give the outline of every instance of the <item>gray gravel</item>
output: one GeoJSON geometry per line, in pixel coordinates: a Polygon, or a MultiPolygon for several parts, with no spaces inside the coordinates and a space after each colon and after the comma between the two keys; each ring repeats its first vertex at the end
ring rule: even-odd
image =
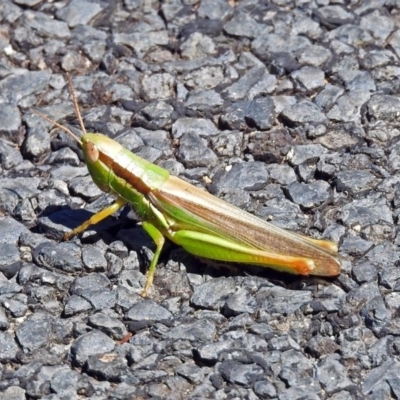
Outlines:
{"type": "Polygon", "coordinates": [[[400,399],[400,268],[398,224],[400,213],[400,80],[399,1],[328,1],[190,0],[109,2],[102,0],[43,2],[36,0],[2,0],[0,10],[0,400],[47,399],[264,399],[400,399]],[[31,112],[34,107],[80,134],[63,73],[70,72],[88,130],[109,134],[130,150],[226,200],[277,225],[315,237],[336,240],[343,260],[342,274],[335,279],[297,278],[260,268],[205,264],[173,245],[166,245],[149,299],[139,297],[155,247],[128,207],[70,242],[60,242],[61,236],[112,201],[94,185],[82,160],[82,154],[70,138],[31,112]]]}

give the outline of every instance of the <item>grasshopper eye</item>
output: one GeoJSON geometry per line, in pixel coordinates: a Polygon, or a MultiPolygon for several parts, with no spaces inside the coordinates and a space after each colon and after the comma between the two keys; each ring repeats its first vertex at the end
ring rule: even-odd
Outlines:
{"type": "Polygon", "coordinates": [[[99,156],[99,152],[97,147],[94,143],[89,141],[86,145],[86,153],[88,162],[89,162],[92,164],[96,162],[98,160],[99,156]]]}

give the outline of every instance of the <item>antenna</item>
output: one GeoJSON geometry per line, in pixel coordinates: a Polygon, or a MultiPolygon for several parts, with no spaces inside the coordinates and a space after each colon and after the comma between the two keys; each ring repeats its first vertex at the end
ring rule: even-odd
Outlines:
{"type": "Polygon", "coordinates": [[[78,119],[80,127],[83,133],[86,134],[86,130],[82,119],[77,100],[77,98],[72,82],[71,78],[68,72],[66,73],[68,84],[69,90],[71,95],[75,111],[76,116],[78,119]]]}
{"type": "MultiPolygon", "coordinates": [[[[74,107],[75,113],[77,118],[79,122],[80,127],[83,133],[86,134],[86,129],[85,129],[79,108],[75,91],[72,84],[72,81],[68,72],[66,75],[69,89],[74,107]]],[[[71,130],[67,128],[55,121],[51,119],[42,113],[36,110],[32,110],[32,112],[62,130],[68,134],[78,143],[82,146],[82,142],[71,130]]]]}

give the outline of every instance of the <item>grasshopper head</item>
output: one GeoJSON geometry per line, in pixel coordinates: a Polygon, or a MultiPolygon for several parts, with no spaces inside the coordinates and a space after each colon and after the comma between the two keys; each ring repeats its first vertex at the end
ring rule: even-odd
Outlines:
{"type": "Polygon", "coordinates": [[[110,167],[123,147],[120,144],[104,135],[91,133],[87,133],[82,136],[82,149],[87,167],[92,178],[95,183],[102,191],[106,192],[110,191],[109,183],[110,179],[113,174],[112,168],[110,167]]]}

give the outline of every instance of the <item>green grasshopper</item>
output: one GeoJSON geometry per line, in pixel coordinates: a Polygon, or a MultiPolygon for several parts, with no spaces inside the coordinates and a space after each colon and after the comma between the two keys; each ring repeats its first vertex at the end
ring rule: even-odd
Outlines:
{"type": "Polygon", "coordinates": [[[170,175],[168,171],[143,159],[124,148],[117,142],[104,135],[86,132],[69,75],[68,83],[75,110],[83,135],[80,140],[70,130],[36,111],[39,116],[66,132],[80,144],[88,170],[95,184],[103,191],[116,196],[116,201],[64,236],[64,241],[86,230],[90,225],[98,223],[128,203],[133,207],[142,221],[142,226],[155,243],[156,249],[149,268],[142,296],[146,297],[152,284],[158,260],[166,238],[179,245],[195,256],[220,261],[249,264],[272,268],[277,270],[300,275],[335,276],[339,274],[341,269],[337,245],[332,241],[314,239],[284,230],[238,208],[174,176],[170,175]]]}

